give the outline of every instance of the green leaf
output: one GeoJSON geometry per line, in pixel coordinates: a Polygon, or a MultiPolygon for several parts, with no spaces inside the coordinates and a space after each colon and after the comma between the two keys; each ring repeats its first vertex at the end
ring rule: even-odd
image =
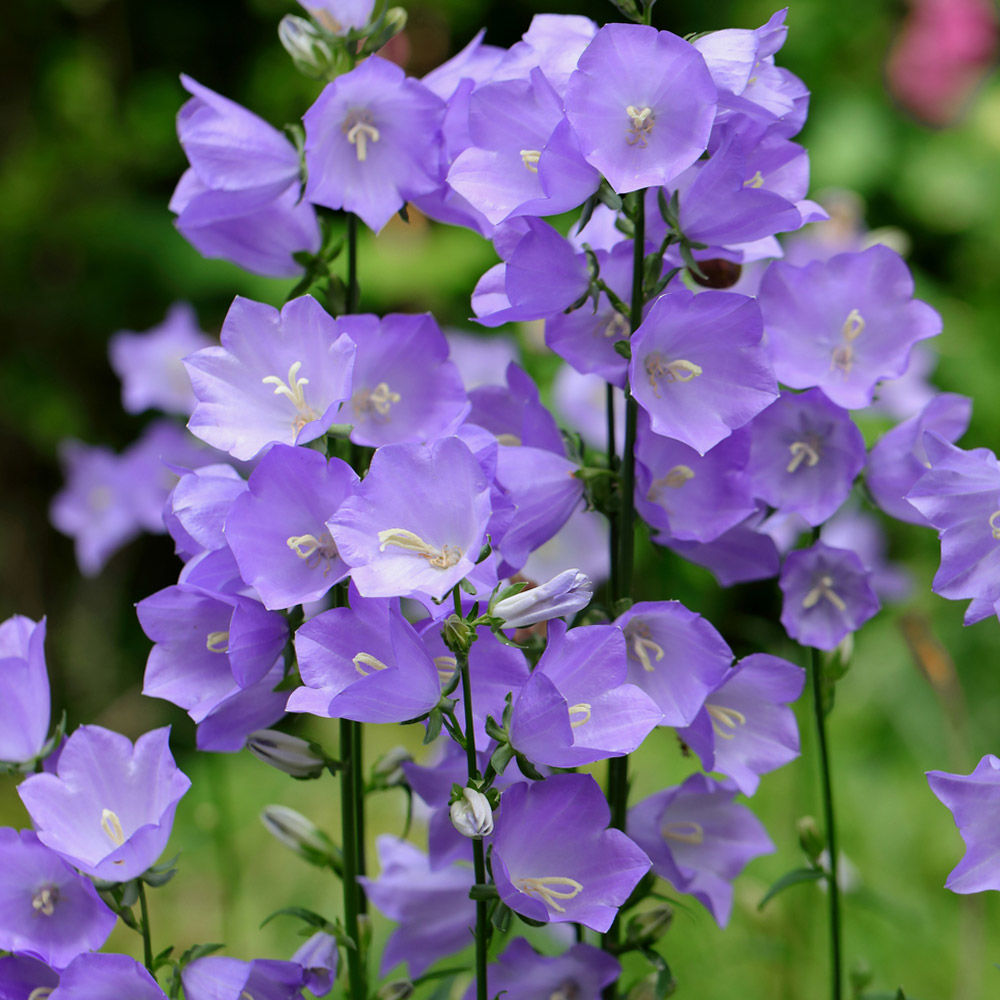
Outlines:
{"type": "Polygon", "coordinates": [[[817,881],[826,877],[826,873],[820,868],[799,868],[788,872],[777,880],[767,892],[758,905],[757,910],[761,911],[772,898],[789,888],[797,884],[817,881]]]}
{"type": "Polygon", "coordinates": [[[632,350],[630,342],[627,340],[616,340],[613,345],[614,350],[627,360],[631,360],[632,356],[632,350]]]}

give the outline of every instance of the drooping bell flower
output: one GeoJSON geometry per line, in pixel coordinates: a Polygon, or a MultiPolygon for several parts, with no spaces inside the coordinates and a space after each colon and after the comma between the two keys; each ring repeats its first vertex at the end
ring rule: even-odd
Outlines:
{"type": "Polygon", "coordinates": [[[1000,759],[991,754],[986,754],[970,775],[963,775],[937,771],[926,772],[932,793],[952,812],[957,827],[966,845],[966,854],[948,877],[944,886],[954,892],[964,894],[996,889],[1000,889],[1000,827],[996,822],[1000,801],[1000,759]]]}
{"type": "Polygon", "coordinates": [[[109,997],[128,997],[132,1000],[167,1000],[167,995],[148,971],[136,960],[126,955],[107,953],[84,953],[77,956],[60,975],[59,984],[48,996],[61,1000],[105,1000],[109,997]]]}
{"type": "Polygon", "coordinates": [[[306,972],[297,962],[263,959],[244,961],[220,955],[208,955],[196,959],[184,967],[181,974],[185,997],[190,1000],[238,1000],[242,997],[250,996],[264,1000],[300,1000],[306,972]]]}
{"type": "MultiPolygon", "coordinates": [[[[580,942],[559,955],[553,956],[540,955],[524,938],[515,938],[502,952],[495,963],[488,966],[488,995],[516,997],[520,1000],[550,1000],[554,997],[578,1000],[600,1000],[603,988],[613,982],[621,973],[621,964],[604,950],[580,942]]],[[[465,1000],[475,1000],[475,986],[473,982],[465,995],[465,1000]]]]}
{"type": "Polygon", "coordinates": [[[748,466],[754,495],[782,513],[797,513],[814,527],[827,520],[847,498],[866,457],[864,438],[847,411],[829,401],[821,390],[813,389],[799,394],[785,393],[754,419],[751,426],[752,442],[748,466]]]}
{"type": "Polygon", "coordinates": [[[619,627],[606,625],[581,626],[567,631],[563,622],[553,621],[548,624],[546,649],[533,672],[514,699],[510,728],[510,744],[532,761],[558,767],[571,767],[633,752],[664,716],[656,704],[639,686],[625,682],[628,669],[624,635],[619,627]]]}
{"type": "Polygon", "coordinates": [[[652,431],[685,443],[702,454],[750,420],[778,396],[777,383],[761,342],[761,317],[755,299],[711,289],[696,295],[681,289],[657,298],[632,338],[632,359],[629,364],[629,382],[637,402],[649,415],[652,431]]]}
{"type": "Polygon", "coordinates": [[[468,410],[469,404],[458,369],[448,358],[448,344],[433,317],[427,313],[419,315],[390,314],[380,318],[373,315],[348,315],[340,318],[339,327],[356,345],[351,397],[340,407],[337,423],[353,425],[350,436],[355,443],[375,447],[393,443],[425,442],[454,433],[468,410]]]}
{"type": "Polygon", "coordinates": [[[917,342],[940,333],[941,318],[927,303],[913,299],[913,281],[908,268],[896,252],[878,244],[862,252],[844,254],[798,267],[779,260],[771,265],[762,280],[759,299],[769,350],[779,381],[797,390],[818,385],[831,401],[850,410],[870,405],[877,381],[900,376],[906,370],[911,348],[917,342]]]}
{"type": "Polygon", "coordinates": [[[654,871],[681,892],[691,894],[707,908],[721,928],[725,926],[731,913],[733,898],[732,881],[752,859],[774,851],[774,846],[760,822],[747,807],[733,802],[737,787],[728,781],[717,781],[697,772],[679,785],[652,795],[629,810],[627,827],[629,834],[651,858],[654,871]]]}
{"type": "Polygon", "coordinates": [[[220,346],[207,348],[184,359],[198,402],[188,426],[197,437],[240,460],[253,459],[268,443],[304,444],[322,435],[331,424],[338,404],[349,396],[355,348],[353,342],[339,330],[335,321],[310,295],[291,300],[279,311],[270,306],[237,296],[223,323],[220,346]]]}
{"type": "Polygon", "coordinates": [[[292,956],[291,962],[301,966],[304,971],[304,986],[317,997],[325,996],[331,991],[337,972],[339,955],[336,938],[322,931],[318,931],[305,941],[292,956]]]}
{"type": "Polygon", "coordinates": [[[345,502],[327,524],[341,557],[351,568],[351,576],[360,594],[366,597],[413,596],[423,594],[439,599],[472,570],[481,550],[490,513],[490,487],[474,455],[462,441],[453,437],[439,440],[427,446],[407,444],[385,446],[376,452],[370,467],[356,494],[345,502]]]}
{"type": "Polygon", "coordinates": [[[708,694],[722,682],[733,660],[733,653],[722,637],[708,621],[676,601],[663,602],[638,602],[615,621],[623,631],[627,648],[629,681],[640,687],[652,698],[663,713],[662,725],[683,726],[690,724],[701,709],[708,694]]]}
{"type": "Polygon", "coordinates": [[[190,786],[190,781],[176,766],[168,746],[169,728],[161,728],[142,735],[134,745],[125,736],[93,725],[79,727],[63,745],[56,773],[34,774],[21,783],[17,790],[33,821],[40,841],[86,874],[109,881],[122,882],[137,877],[157,861],[169,837],[177,804],[190,786]]]}
{"type": "Polygon", "coordinates": [[[30,830],[19,831],[0,827],[0,950],[29,953],[58,969],[64,968],[80,953],[99,949],[108,938],[117,918],[99,897],[91,881],[78,873],[57,854],[39,842],[37,836],[30,830]]]}
{"type": "Polygon", "coordinates": [[[646,26],[616,23],[603,26],[579,58],[577,71],[570,77],[565,100],[566,114],[578,138],[585,159],[602,173],[618,193],[667,184],[697,160],[706,149],[716,109],[716,89],[702,57],[689,43],[675,35],[646,26]]]}
{"type": "Polygon", "coordinates": [[[283,609],[317,600],[348,574],[348,568],[341,558],[325,523],[357,488],[359,480],[352,468],[338,458],[327,459],[315,450],[276,444],[262,458],[249,478],[248,489],[233,502],[225,522],[225,537],[240,568],[241,577],[257,591],[266,609],[283,609]]]}
{"type": "Polygon", "coordinates": [[[434,191],[440,184],[437,173],[444,102],[418,81],[407,77],[399,66],[373,55],[326,86],[320,96],[303,117],[306,132],[305,153],[308,176],[306,198],[316,204],[355,213],[377,233],[408,199],[434,191]]]}
{"type": "Polygon", "coordinates": [[[44,618],[37,623],[23,616],[15,615],[0,624],[0,761],[11,763],[27,763],[40,754],[47,740],[51,712],[49,683],[44,650],[46,623],[44,618]]]}
{"type": "Polygon", "coordinates": [[[798,549],[787,554],[778,583],[784,596],[780,621],[790,636],[801,644],[831,651],[849,634],[856,631],[879,610],[880,604],[870,584],[870,574],[855,552],[828,547],[820,541],[807,549],[798,549]]]}
{"type": "Polygon", "coordinates": [[[578,569],[568,569],[545,582],[498,601],[493,607],[491,613],[504,621],[504,627],[517,628],[558,617],[565,617],[581,610],[590,602],[593,590],[593,582],[578,569]]]}
{"type": "Polygon", "coordinates": [[[493,833],[493,873],[501,899],[515,911],[531,919],[546,922],[577,922],[603,933],[610,926],[618,911],[649,867],[649,858],[620,830],[608,829],[610,810],[601,789],[590,775],[581,774],[556,774],[541,782],[515,784],[503,793],[493,833]]]}
{"type": "Polygon", "coordinates": [[[724,677],[718,687],[707,696],[702,709],[689,727],[678,729],[678,737],[697,753],[706,771],[718,771],[732,778],[741,792],[749,796],[757,790],[760,775],[775,770],[799,755],[799,737],[794,712],[786,706],[801,695],[805,681],[805,672],[793,663],[767,654],[753,654],[738,662],[724,677]]]}

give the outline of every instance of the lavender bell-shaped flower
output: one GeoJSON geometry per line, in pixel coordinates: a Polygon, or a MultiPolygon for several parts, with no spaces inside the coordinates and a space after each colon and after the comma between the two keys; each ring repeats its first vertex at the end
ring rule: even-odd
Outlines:
{"type": "Polygon", "coordinates": [[[574,614],[590,604],[594,585],[588,576],[577,569],[568,569],[544,583],[500,599],[490,608],[490,613],[504,622],[504,627],[515,628],[522,627],[542,621],[574,614]]]}
{"type": "Polygon", "coordinates": [[[225,318],[221,334],[221,345],[196,352],[185,360],[198,403],[187,426],[197,437],[242,461],[252,459],[269,443],[304,444],[322,435],[331,425],[340,402],[349,396],[355,347],[329,314],[309,295],[288,302],[280,312],[270,306],[237,296],[225,318]]]}
{"type": "Polygon", "coordinates": [[[186,1000],[239,1000],[248,996],[264,1000],[301,1000],[306,971],[297,962],[263,959],[244,961],[220,955],[208,955],[194,960],[184,967],[181,976],[186,1000]]]}
{"type": "Polygon", "coordinates": [[[649,867],[647,855],[619,830],[607,828],[611,815],[606,799],[594,779],[582,774],[557,774],[541,782],[516,784],[503,793],[493,835],[493,873],[501,899],[516,912],[543,922],[575,921],[603,933],[649,867]]]}
{"type": "Polygon", "coordinates": [[[31,775],[17,789],[36,827],[40,841],[85,873],[108,881],[123,882],[140,875],[157,861],[169,837],[177,804],[190,786],[190,781],[176,766],[168,747],[169,727],[147,732],[133,744],[125,736],[96,726],[81,726],[66,741],[61,751],[56,772],[31,775]]]}
{"type": "Polygon", "coordinates": [[[36,1000],[44,995],[36,991],[43,990],[46,997],[59,983],[59,974],[42,961],[25,955],[7,955],[0,958],[0,996],[5,1000],[36,1000]]]}
{"type": "Polygon", "coordinates": [[[110,997],[127,997],[131,1000],[167,1000],[167,994],[163,991],[149,972],[135,960],[126,955],[103,953],[85,953],[77,956],[60,975],[59,985],[48,996],[60,1000],[106,1000],[110,997]]]}
{"type": "Polygon", "coordinates": [[[23,616],[15,615],[0,624],[0,761],[11,763],[25,763],[37,757],[46,743],[50,720],[50,690],[44,651],[46,621],[35,622],[23,616]]]}

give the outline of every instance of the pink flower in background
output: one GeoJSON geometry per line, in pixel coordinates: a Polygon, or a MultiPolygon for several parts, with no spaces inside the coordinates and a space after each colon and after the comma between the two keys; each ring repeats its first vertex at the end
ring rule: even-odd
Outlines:
{"type": "Polygon", "coordinates": [[[911,8],[887,60],[887,82],[889,91],[905,109],[927,124],[941,126],[951,125],[959,118],[968,99],[989,70],[996,57],[998,40],[998,19],[993,0],[911,0],[911,8]]]}

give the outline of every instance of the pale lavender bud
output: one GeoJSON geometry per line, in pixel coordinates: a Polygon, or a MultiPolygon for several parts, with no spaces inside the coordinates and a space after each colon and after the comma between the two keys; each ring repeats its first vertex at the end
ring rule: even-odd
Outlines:
{"type": "Polygon", "coordinates": [[[322,774],[326,763],[325,758],[311,742],[295,736],[271,729],[261,729],[250,734],[247,741],[247,747],[253,755],[262,761],[296,778],[317,778],[322,774]]]}
{"type": "Polygon", "coordinates": [[[455,829],[466,838],[482,838],[491,834],[494,826],[492,810],[489,801],[484,794],[469,787],[462,789],[462,797],[450,804],[450,816],[455,829]]]}
{"type": "Polygon", "coordinates": [[[287,14],[279,21],[278,32],[279,40],[298,70],[313,79],[323,79],[333,66],[334,56],[320,29],[306,19],[295,15],[287,14]]]}
{"type": "Polygon", "coordinates": [[[331,867],[338,870],[340,864],[339,851],[326,834],[302,814],[291,808],[273,803],[265,808],[261,813],[261,820],[269,832],[279,841],[310,863],[320,867],[331,867]]]}
{"type": "Polygon", "coordinates": [[[593,584],[589,577],[578,569],[568,569],[539,586],[502,598],[496,602],[491,611],[493,615],[504,620],[504,627],[522,627],[553,618],[573,614],[589,604],[592,594],[593,584]]]}

